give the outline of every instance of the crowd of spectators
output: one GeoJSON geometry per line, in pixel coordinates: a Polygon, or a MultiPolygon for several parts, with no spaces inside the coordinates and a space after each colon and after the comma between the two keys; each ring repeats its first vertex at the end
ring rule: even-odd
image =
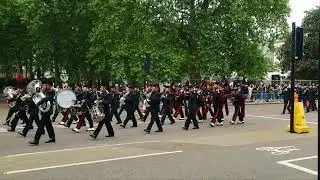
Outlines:
{"type": "MultiPolygon", "coordinates": [[[[247,96],[247,101],[252,102],[262,102],[260,103],[269,102],[281,102],[284,100],[282,99],[287,99],[289,94],[285,93],[290,86],[291,85],[285,84],[287,83],[279,84],[269,84],[261,83],[259,84],[250,84],[246,85],[244,92],[247,96]]],[[[297,84],[296,86],[296,90],[299,95],[308,98],[312,96],[316,96],[317,92],[317,89],[318,85],[314,84],[308,84],[310,85],[304,84],[297,84]]]]}

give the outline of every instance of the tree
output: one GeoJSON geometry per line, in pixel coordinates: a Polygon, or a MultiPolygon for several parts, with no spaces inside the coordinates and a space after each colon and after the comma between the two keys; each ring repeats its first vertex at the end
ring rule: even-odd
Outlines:
{"type": "MultiPolygon", "coordinates": [[[[306,16],[303,20],[302,26],[304,29],[304,53],[303,60],[296,63],[296,78],[300,79],[313,80],[318,79],[319,74],[319,59],[320,55],[319,46],[319,40],[320,26],[319,28],[320,20],[320,7],[316,7],[318,8],[306,12],[306,16]]],[[[281,67],[283,71],[290,71],[290,65],[292,56],[291,45],[291,35],[292,34],[288,33],[285,39],[285,43],[279,48],[278,53],[278,58],[281,62],[281,67]]]]}
{"type": "Polygon", "coordinates": [[[31,60],[32,55],[31,51],[32,47],[30,44],[30,38],[28,34],[27,28],[21,21],[19,15],[19,7],[15,0],[2,0],[0,3],[0,64],[0,68],[1,72],[6,74],[8,78],[13,76],[11,75],[18,73],[23,65],[28,67],[28,62],[30,58],[31,60]]]}
{"type": "Polygon", "coordinates": [[[250,77],[263,77],[270,69],[271,62],[262,55],[261,46],[271,45],[278,39],[282,37],[287,27],[286,20],[289,11],[288,0],[272,1],[261,0],[257,1],[225,0],[205,0],[201,1],[193,0],[174,1],[170,0],[152,1],[120,1],[111,0],[107,1],[97,0],[92,5],[98,19],[94,23],[94,28],[90,36],[92,44],[89,55],[90,60],[95,64],[104,64],[99,67],[100,71],[110,72],[116,77],[126,77],[130,79],[134,79],[142,76],[143,54],[150,50],[155,61],[155,73],[157,78],[165,77],[166,79],[179,78],[187,75],[192,79],[200,79],[205,76],[218,75],[229,75],[234,71],[240,75],[250,77]]]}
{"type": "Polygon", "coordinates": [[[23,0],[19,1],[20,10],[19,14],[23,22],[27,27],[31,39],[33,51],[33,57],[32,62],[38,72],[38,78],[43,77],[43,73],[48,70],[54,73],[54,77],[57,84],[60,80],[60,72],[65,69],[69,75],[69,79],[74,82],[80,81],[83,77],[89,80],[91,75],[90,71],[90,67],[86,57],[89,47],[88,36],[91,30],[91,12],[88,6],[88,1],[84,0],[69,0],[53,1],[31,0],[23,0]]]}
{"type": "Polygon", "coordinates": [[[53,71],[56,82],[60,79],[60,72],[65,70],[69,75],[69,80],[73,82],[102,79],[106,82],[110,80],[127,80],[131,82],[141,82],[145,79],[153,79],[161,81],[180,80],[186,77],[192,80],[198,80],[215,75],[228,76],[235,72],[240,76],[251,78],[262,78],[272,67],[271,61],[263,56],[261,47],[272,45],[277,39],[281,38],[287,28],[286,19],[289,11],[288,0],[150,0],[61,0],[57,1],[47,0],[2,0],[0,5],[1,41],[1,65],[10,65],[17,64],[27,66],[30,72],[35,74],[41,79],[46,71],[53,71]],[[143,66],[146,54],[150,54],[153,64],[153,70],[148,78],[144,72],[143,66]]]}

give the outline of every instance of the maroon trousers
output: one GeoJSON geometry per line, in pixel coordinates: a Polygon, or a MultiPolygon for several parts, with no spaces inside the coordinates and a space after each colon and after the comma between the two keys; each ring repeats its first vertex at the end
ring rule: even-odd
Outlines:
{"type": "Polygon", "coordinates": [[[236,121],[237,117],[239,117],[239,121],[243,121],[245,116],[245,105],[233,105],[235,106],[235,110],[234,114],[232,118],[233,121],[236,121]]]}
{"type": "Polygon", "coordinates": [[[69,118],[69,115],[71,111],[69,107],[69,110],[68,108],[66,112],[62,112],[63,116],[64,114],[62,121],[63,122],[65,123],[69,118]]]}

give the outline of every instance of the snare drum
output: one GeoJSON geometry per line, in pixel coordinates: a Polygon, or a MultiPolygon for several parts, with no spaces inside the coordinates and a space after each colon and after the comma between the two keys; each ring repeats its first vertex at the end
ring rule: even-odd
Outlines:
{"type": "Polygon", "coordinates": [[[105,118],[105,114],[101,112],[99,105],[95,104],[96,105],[93,105],[91,109],[91,113],[92,119],[99,122],[105,118]]]}

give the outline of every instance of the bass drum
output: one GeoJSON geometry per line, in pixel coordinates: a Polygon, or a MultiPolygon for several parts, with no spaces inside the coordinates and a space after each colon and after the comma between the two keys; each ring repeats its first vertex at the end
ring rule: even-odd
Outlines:
{"type": "Polygon", "coordinates": [[[60,105],[60,108],[67,109],[74,105],[76,101],[76,95],[73,91],[69,90],[61,90],[59,91],[58,91],[55,97],[56,102],[59,107],[60,105]]]}

